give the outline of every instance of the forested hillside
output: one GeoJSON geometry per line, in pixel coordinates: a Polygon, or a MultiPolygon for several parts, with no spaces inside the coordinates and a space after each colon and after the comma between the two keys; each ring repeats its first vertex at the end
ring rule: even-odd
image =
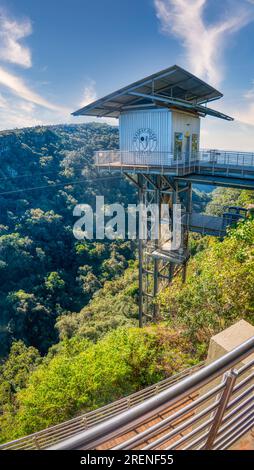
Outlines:
{"type": "Polygon", "coordinates": [[[9,357],[2,367],[0,383],[0,403],[2,414],[0,421],[2,442],[23,435],[70,418],[81,412],[93,409],[157,381],[198,362],[204,358],[211,335],[217,332],[241,318],[245,319],[254,324],[254,220],[248,220],[235,229],[222,241],[209,239],[205,244],[209,246],[195,255],[190,263],[187,283],[182,285],[180,278],[175,280],[174,284],[157,297],[161,307],[161,322],[156,326],[147,326],[141,330],[131,326],[131,318],[135,310],[136,283],[134,266],[129,268],[116,283],[109,281],[105,287],[77,317],[73,314],[59,319],[62,341],[51,348],[43,359],[34,348],[27,347],[21,342],[14,342],[9,357]],[[121,310],[129,315],[129,326],[115,328],[114,320],[118,321],[121,310]],[[104,335],[107,328],[115,329],[104,335]]]}
{"type": "Polygon", "coordinates": [[[72,229],[75,219],[72,213],[74,206],[78,203],[86,203],[94,206],[96,195],[105,195],[105,202],[135,202],[135,189],[122,178],[115,178],[109,182],[99,179],[93,164],[93,154],[95,149],[109,149],[118,147],[118,129],[105,125],[87,124],[89,125],[42,127],[0,133],[0,280],[0,357],[6,355],[13,340],[21,339],[29,346],[35,346],[42,354],[59,339],[55,325],[56,319],[68,312],[79,312],[88,302],[95,291],[103,286],[104,282],[123,272],[134,255],[133,249],[129,243],[79,242],[73,237],[72,229]]]}
{"type": "MultiPolygon", "coordinates": [[[[106,203],[118,202],[126,204],[136,202],[136,189],[123,178],[113,175],[110,181],[97,173],[93,161],[94,150],[118,148],[118,128],[106,125],[105,124],[64,125],[32,128],[10,131],[4,131],[0,133],[0,294],[0,359],[7,355],[13,340],[23,340],[27,346],[34,346],[44,355],[50,346],[58,341],[58,330],[55,326],[57,320],[61,334],[69,328],[71,322],[65,317],[69,312],[75,320],[75,314],[85,308],[96,291],[103,287],[104,283],[120,275],[128,266],[129,261],[135,259],[135,246],[129,242],[87,241],[76,241],[72,232],[74,222],[73,209],[77,203],[85,203],[95,207],[95,195],[103,195],[106,203]]],[[[137,296],[133,295],[133,308],[117,309],[113,299],[112,306],[117,315],[106,320],[100,313],[100,325],[95,327],[106,332],[114,326],[127,324],[137,316],[137,296]]],[[[209,201],[209,196],[197,190],[194,194],[194,205],[197,210],[209,201]]],[[[110,288],[108,283],[100,296],[110,296],[110,288]]],[[[90,316],[88,307],[86,317],[90,316]]],[[[108,318],[108,311],[104,316],[108,318]]]]}
{"type": "MultiPolygon", "coordinates": [[[[92,160],[94,150],[118,147],[118,129],[105,125],[86,124],[74,126],[59,126],[19,130],[0,133],[0,231],[0,345],[0,440],[3,442],[63,421],[85,411],[89,411],[166,377],[204,359],[210,336],[240,318],[245,318],[254,324],[254,305],[254,221],[250,218],[231,230],[223,241],[197,235],[190,237],[192,259],[189,263],[187,281],[184,286],[180,278],[175,279],[173,285],[161,292],[157,299],[161,315],[159,324],[137,329],[138,290],[136,246],[127,241],[76,241],[72,232],[74,220],[72,212],[76,203],[94,204],[96,195],[104,195],[106,202],[134,203],[136,199],[135,188],[122,178],[104,180],[98,177],[92,160]]],[[[217,189],[212,193],[194,192],[194,210],[205,210],[210,213],[219,213],[218,206],[253,204],[253,193],[217,189]]]]}

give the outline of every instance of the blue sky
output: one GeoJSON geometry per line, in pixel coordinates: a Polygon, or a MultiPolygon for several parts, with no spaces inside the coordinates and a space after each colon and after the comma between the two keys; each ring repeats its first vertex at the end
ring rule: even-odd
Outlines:
{"type": "Polygon", "coordinates": [[[233,124],[210,118],[203,119],[202,132],[202,145],[209,147],[219,147],[229,149],[254,150],[254,65],[253,54],[254,32],[254,0],[60,0],[0,0],[0,129],[63,122],[81,122],[87,119],[70,117],[70,112],[92,100],[142,77],[177,63],[219,88],[226,96],[220,102],[214,103],[214,107],[234,116],[236,120],[233,124]]]}

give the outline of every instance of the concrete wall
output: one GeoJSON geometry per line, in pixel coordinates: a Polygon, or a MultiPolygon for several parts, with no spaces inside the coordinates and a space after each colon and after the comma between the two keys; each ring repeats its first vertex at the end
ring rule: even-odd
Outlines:
{"type": "MultiPolygon", "coordinates": [[[[238,346],[242,343],[254,336],[254,326],[244,320],[241,320],[214,336],[212,337],[210,341],[207,359],[207,365],[228,352],[232,350],[238,346]]],[[[243,360],[242,365],[250,361],[250,357],[243,360]]],[[[254,353],[253,356],[254,359],[254,353]]]]}
{"type": "MultiPolygon", "coordinates": [[[[243,320],[241,320],[211,338],[206,363],[209,364],[232,350],[241,344],[254,336],[254,326],[243,320]]],[[[203,387],[200,392],[200,396],[206,393],[220,383],[223,379],[223,375],[222,375],[203,387]]],[[[254,359],[254,354],[242,360],[243,361],[232,368],[238,369],[249,362],[254,359]]],[[[215,401],[219,396],[215,397],[207,401],[198,408],[197,412],[199,412],[215,401]]],[[[244,373],[238,378],[236,383],[240,382],[250,374],[254,372],[254,367],[253,367],[244,373]]],[[[236,397],[254,383],[253,380],[244,387],[238,392],[234,393],[234,398],[236,397]]],[[[207,419],[207,418],[200,420],[199,425],[207,419]]]]}

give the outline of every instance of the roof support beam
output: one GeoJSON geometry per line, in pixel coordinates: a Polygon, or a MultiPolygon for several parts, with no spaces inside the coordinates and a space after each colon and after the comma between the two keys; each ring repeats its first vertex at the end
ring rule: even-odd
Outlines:
{"type": "MultiPolygon", "coordinates": [[[[144,82],[140,81],[133,84],[133,86],[124,88],[118,93],[118,97],[124,95],[128,94],[128,92],[152,83],[154,79],[155,80],[159,78],[163,78],[168,76],[174,73],[175,72],[175,68],[174,68],[157,77],[152,77],[145,81],[144,82]]],[[[111,94],[92,103],[72,113],[72,115],[82,115],[82,111],[85,109],[93,108],[94,104],[95,103],[96,103],[98,107],[102,103],[104,107],[104,103],[111,100],[115,94],[116,93],[111,93],[111,94]]]]}
{"type": "Polygon", "coordinates": [[[184,100],[176,99],[177,98],[164,97],[156,95],[149,95],[133,91],[131,91],[127,93],[134,96],[145,98],[153,102],[157,102],[156,101],[165,103],[177,106],[179,106],[198,111],[204,113],[205,115],[209,115],[230,121],[234,119],[222,113],[216,111],[210,108],[199,105],[195,105],[184,100]]]}

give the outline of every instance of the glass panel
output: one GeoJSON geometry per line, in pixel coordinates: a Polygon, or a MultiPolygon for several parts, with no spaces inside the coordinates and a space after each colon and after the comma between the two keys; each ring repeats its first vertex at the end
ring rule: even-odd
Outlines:
{"type": "Polygon", "coordinates": [[[185,160],[188,161],[189,161],[190,153],[190,136],[186,136],[185,139],[185,160]]]}
{"type": "Polygon", "coordinates": [[[182,158],[183,140],[183,133],[175,132],[174,143],[174,160],[181,160],[182,158]]]}
{"type": "Polygon", "coordinates": [[[199,139],[198,134],[192,134],[192,158],[195,158],[197,155],[199,147],[199,139]]]}

